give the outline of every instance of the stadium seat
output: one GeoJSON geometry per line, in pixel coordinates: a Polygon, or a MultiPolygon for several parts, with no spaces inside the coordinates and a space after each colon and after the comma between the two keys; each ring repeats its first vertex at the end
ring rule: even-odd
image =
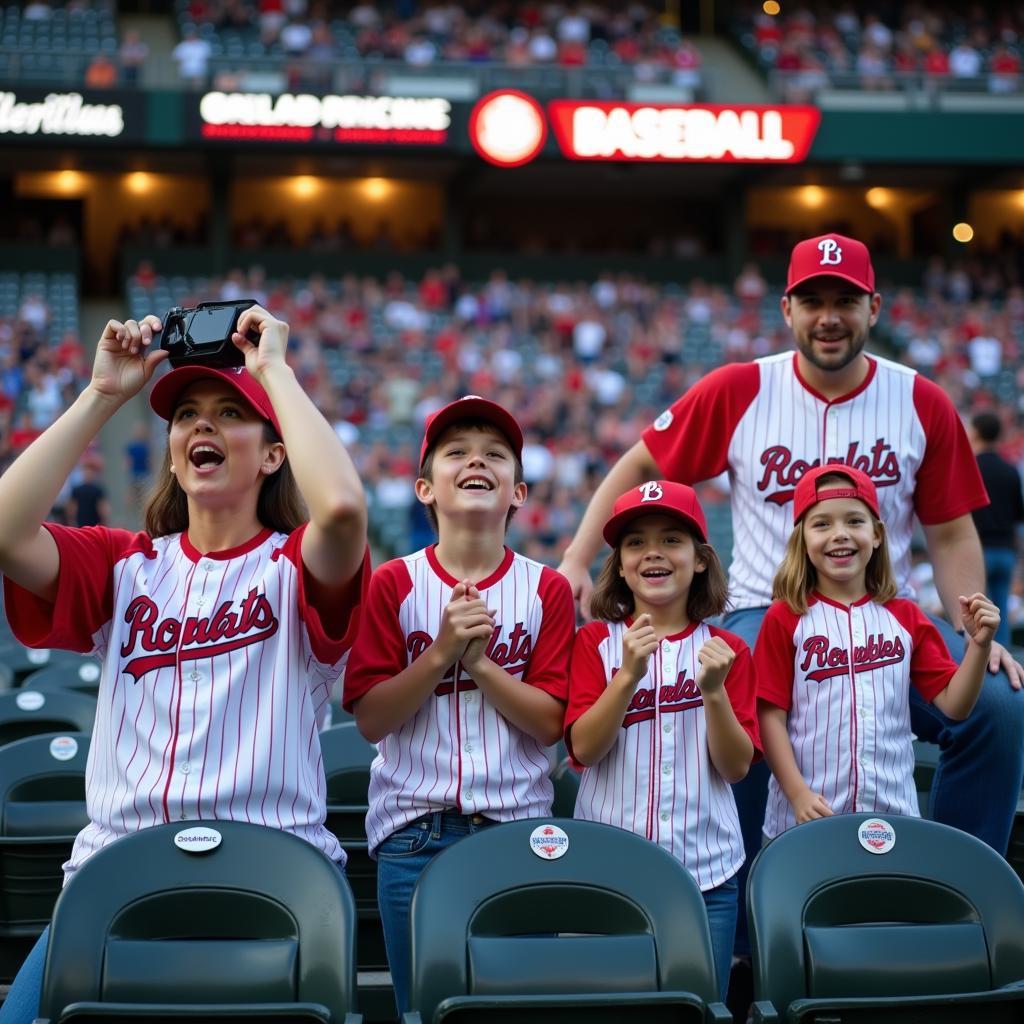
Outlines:
{"type": "Polygon", "coordinates": [[[0,664],[6,665],[13,673],[15,686],[21,685],[26,677],[39,669],[53,665],[72,663],[77,665],[83,660],[83,656],[73,652],[55,649],[41,649],[25,647],[12,640],[0,646],[0,664]]]}
{"type": "Polygon", "coordinates": [[[649,1024],[665,1021],[732,1021],[727,1009],[718,1002],[709,928],[701,894],[688,871],[662,848],[630,832],[593,822],[554,818],[513,822],[479,831],[440,853],[422,873],[412,897],[410,1005],[405,1024],[528,1020],[532,1022],[620,1022],[631,1017],[649,1024]]]}
{"type": "Polygon", "coordinates": [[[306,841],[280,830],[239,822],[185,821],[144,829],[99,850],[71,877],[54,910],[40,1004],[40,1018],[57,1022],[112,1020],[210,1021],[251,1019],[284,1022],[357,1022],[362,1019],[352,1011],[355,988],[355,913],[350,889],[336,866],[306,841]]]}
{"type": "Polygon", "coordinates": [[[96,658],[83,657],[78,664],[68,661],[62,661],[38,670],[25,677],[22,683],[22,689],[33,689],[41,691],[68,690],[87,694],[95,698],[98,694],[101,669],[101,664],[96,658]]]}
{"type": "Polygon", "coordinates": [[[11,980],[48,921],[63,882],[62,864],[68,859],[75,836],[87,823],[84,777],[90,737],[83,733],[48,733],[25,738],[0,748],[0,984],[11,980]]]}
{"type": "MultiPolygon", "coordinates": [[[[358,967],[361,972],[386,972],[388,966],[377,897],[377,862],[369,857],[365,826],[370,765],[376,754],[376,748],[362,737],[354,721],[347,721],[323,731],[320,737],[327,788],[327,810],[326,827],[337,836],[348,856],[346,872],[354,896],[358,921],[358,967]]],[[[363,984],[360,989],[360,1005],[370,1019],[394,1014],[394,998],[390,984],[363,984]]]]}
{"type": "Polygon", "coordinates": [[[23,689],[0,693],[0,746],[28,736],[40,733],[69,731],[91,733],[95,719],[96,699],[85,694],[68,691],[55,691],[47,692],[23,689]]]}
{"type": "Polygon", "coordinates": [[[895,1021],[964,1022],[1020,1020],[1024,1010],[1024,943],[1020,942],[1024,912],[1024,887],[1004,860],[980,840],[950,827],[918,818],[887,816],[884,821],[859,813],[816,820],[784,832],[760,852],[751,865],[747,893],[755,988],[755,1021],[895,1021]]]}

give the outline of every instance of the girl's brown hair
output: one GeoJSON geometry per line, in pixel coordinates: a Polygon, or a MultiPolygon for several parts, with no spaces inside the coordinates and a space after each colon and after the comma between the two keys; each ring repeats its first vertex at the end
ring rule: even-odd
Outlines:
{"type": "MultiPolygon", "coordinates": [[[[808,595],[818,584],[818,575],[808,556],[804,535],[805,515],[795,526],[787,542],[784,557],[773,581],[772,598],[784,601],[794,614],[803,615],[808,609],[808,595]]],[[[889,554],[884,523],[872,515],[873,522],[881,542],[873,552],[865,569],[865,590],[875,600],[882,604],[896,597],[898,590],[889,554]]],[[[825,476],[818,481],[819,486],[831,481],[846,481],[845,475],[825,476]]]]}
{"type": "MultiPolygon", "coordinates": [[[[703,572],[695,572],[687,597],[686,614],[692,624],[724,612],[728,602],[728,583],[726,574],[713,547],[703,542],[690,530],[683,526],[693,539],[696,558],[706,563],[703,572]]],[[[635,614],[635,598],[621,574],[621,537],[625,535],[624,530],[600,571],[591,598],[591,613],[594,618],[612,622],[621,622],[635,614]]]]}
{"type": "MultiPolygon", "coordinates": [[[[308,520],[308,512],[286,458],[277,471],[265,478],[261,486],[257,507],[257,516],[261,524],[277,532],[290,533],[308,520]]],[[[145,529],[150,536],[156,537],[185,532],[189,523],[187,498],[171,469],[170,452],[167,448],[157,477],[147,497],[145,507],[145,529]]],[[[269,443],[280,443],[281,439],[271,424],[264,422],[264,442],[269,443]]]]}

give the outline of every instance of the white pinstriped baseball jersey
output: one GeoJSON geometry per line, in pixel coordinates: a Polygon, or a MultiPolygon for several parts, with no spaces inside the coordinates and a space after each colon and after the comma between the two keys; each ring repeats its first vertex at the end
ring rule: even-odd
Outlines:
{"type": "MultiPolygon", "coordinates": [[[[703,701],[695,680],[700,667],[696,654],[712,636],[722,637],[737,654],[726,680],[725,690],[738,720],[752,740],[756,754],[761,749],[755,710],[755,682],[750,652],[739,636],[699,622],[681,633],[662,640],[632,698],[614,745],[600,762],[583,770],[574,817],[607,823],[637,833],[659,844],[685,865],[704,892],[722,884],[739,871],[745,857],[732,787],[721,777],[710,758],[703,701]]],[[[631,623],[592,622],[580,629],[573,648],[569,705],[566,717],[567,742],[571,749],[571,725],[597,701],[622,663],[622,638],[631,623]]]]}
{"type": "MultiPolygon", "coordinates": [[[[372,764],[366,831],[371,854],[386,837],[426,813],[451,808],[466,814],[478,813],[501,822],[550,814],[553,795],[545,747],[506,720],[489,702],[460,662],[454,663],[419,712],[378,744],[378,755],[372,764]]],[[[375,685],[398,674],[424,652],[437,635],[443,612],[458,582],[440,565],[433,546],[381,565],[374,573],[346,672],[344,705],[349,708],[375,685]]],[[[507,549],[499,569],[476,585],[488,608],[496,609],[496,627],[487,649],[488,657],[509,673],[565,702],[567,694],[568,665],[574,626],[574,609],[568,581],[551,569],[507,549]]]]}
{"type": "Polygon", "coordinates": [[[729,576],[731,601],[735,608],[766,607],[771,603],[772,582],[793,526],[791,504],[795,485],[806,469],[828,462],[848,464],[864,471],[878,488],[881,517],[886,524],[890,553],[901,595],[909,596],[910,545],[915,513],[923,524],[944,523],[989,503],[977,465],[955,407],[938,387],[911,369],[877,357],[870,357],[868,378],[849,395],[830,401],[813,391],[800,377],[794,353],[785,353],[717,369],[698,382],[644,432],[643,439],[664,476],[689,484],[730,471],[734,542],[729,576]]]}
{"type": "Polygon", "coordinates": [[[326,716],[330,689],[343,667],[350,614],[368,575],[368,561],[351,585],[352,604],[331,607],[329,622],[306,600],[300,550],[303,527],[287,535],[265,529],[239,548],[200,555],[184,533],[157,538],[99,527],[71,529],[46,524],[58,545],[61,566],[56,604],[45,603],[5,578],[6,609],[16,636],[27,645],[96,652],[103,660],[96,719],[86,771],[86,798],[90,823],[78,836],[65,871],[67,877],[96,850],[129,833],[164,822],[187,819],[239,820],[280,828],[305,839],[343,864],[346,857],[336,838],[325,829],[325,782],[317,730],[326,716]]]}
{"type": "MultiPolygon", "coordinates": [[[[779,600],[766,613],[755,650],[758,698],[788,711],[788,731],[799,770],[813,792],[822,794],[836,813],[871,812],[919,816],[913,773],[914,762],[908,696],[912,684],[929,702],[947,686],[956,669],[936,628],[913,601],[898,598],[881,605],[866,597],[848,607],[815,594],[805,615],[798,616],[779,600]]],[[[764,830],[769,839],[796,824],[793,810],[774,775],[770,779],[764,830]]]]}

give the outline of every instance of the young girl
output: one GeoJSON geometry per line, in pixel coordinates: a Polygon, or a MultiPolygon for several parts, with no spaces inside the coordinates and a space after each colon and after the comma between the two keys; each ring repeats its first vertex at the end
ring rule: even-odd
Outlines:
{"type": "Polygon", "coordinates": [[[707,542],[706,519],[692,488],[657,479],[625,493],[616,502],[602,535],[613,549],[600,574],[590,605],[597,620],[581,628],[574,644],[565,740],[575,760],[584,767],[574,816],[626,828],[661,845],[685,865],[697,881],[707,906],[718,981],[723,1001],[728,984],[737,910],[736,874],[745,856],[731,784],[744,777],[759,746],[755,709],[755,685],[751,655],[741,639],[702,620],[724,611],[728,584],[717,555],[707,542]]]}
{"type": "MultiPolygon", "coordinates": [[[[366,510],[361,485],[350,458],[285,364],[288,326],[256,305],[242,314],[233,341],[245,354],[246,369],[220,371],[185,365],[159,380],[150,404],[168,422],[168,454],[146,511],[146,532],[62,527],[43,522],[67,474],[106,421],[148,381],[166,352],[150,350],[160,323],[155,317],[108,323],[98,343],[91,382],[65,413],[0,478],[0,567],[5,577],[5,604],[14,633],[25,645],[97,652],[104,661],[86,782],[89,823],[77,838],[65,871],[67,878],[97,850],[138,829],[181,819],[241,820],[285,829],[307,840],[342,865],[346,855],[325,827],[325,787],[317,736],[347,645],[345,637],[366,576],[366,510]],[[259,332],[258,347],[245,339],[250,328],[259,332]]],[[[0,1016],[4,1024],[36,1017],[47,940],[45,931],[16,978],[0,1016]]]]}
{"type": "Polygon", "coordinates": [[[763,831],[768,840],[796,824],[837,813],[866,812],[918,815],[908,697],[911,684],[949,718],[960,720],[970,714],[980,689],[1000,614],[982,593],[959,598],[968,647],[959,668],[951,659],[939,632],[912,600],[898,599],[874,483],[860,471],[844,465],[826,465],[806,472],[794,493],[794,529],[774,582],[774,601],[766,615],[755,650],[760,728],[766,757],[772,770],[763,831]]]}

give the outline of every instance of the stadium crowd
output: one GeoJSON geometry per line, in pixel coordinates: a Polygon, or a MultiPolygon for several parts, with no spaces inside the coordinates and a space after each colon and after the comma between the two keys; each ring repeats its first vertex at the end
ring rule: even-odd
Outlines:
{"type": "MultiPolygon", "coordinates": [[[[776,291],[750,263],[730,288],[696,279],[684,284],[660,285],[609,272],[593,283],[512,281],[500,271],[481,284],[465,281],[453,265],[431,270],[418,282],[395,274],[383,280],[357,278],[268,281],[260,267],[235,270],[220,280],[163,278],[143,264],[128,284],[128,310],[133,316],[212,298],[255,297],[291,324],[291,359],[304,385],[352,451],[371,497],[374,540],[384,556],[412,549],[431,535],[412,497],[416,449],[426,415],[461,393],[484,393],[517,410],[528,440],[523,459],[531,497],[512,524],[510,542],[531,556],[555,566],[606,468],[673,399],[716,364],[753,358],[787,348],[792,343],[778,312],[776,291]]],[[[920,288],[888,289],[874,345],[939,382],[965,416],[983,408],[996,410],[1005,424],[1001,452],[1024,469],[1024,291],[1009,260],[1006,275],[994,274],[992,261],[952,265],[931,261],[920,288]]],[[[0,467],[4,467],[61,412],[87,379],[88,359],[76,332],[56,326],[44,292],[21,289],[0,318],[0,467]]],[[[727,543],[730,531],[724,479],[702,489],[719,543],[727,543]]]]}
{"type": "Polygon", "coordinates": [[[911,85],[980,87],[997,94],[1020,92],[1024,33],[1024,14],[1018,6],[1008,4],[994,15],[977,7],[911,3],[898,5],[896,13],[876,4],[874,11],[849,3],[837,5],[803,4],[774,17],[753,6],[737,22],[737,34],[764,70],[776,73],[787,99],[800,100],[812,97],[818,89],[832,85],[871,90],[891,90],[911,85]]]}

